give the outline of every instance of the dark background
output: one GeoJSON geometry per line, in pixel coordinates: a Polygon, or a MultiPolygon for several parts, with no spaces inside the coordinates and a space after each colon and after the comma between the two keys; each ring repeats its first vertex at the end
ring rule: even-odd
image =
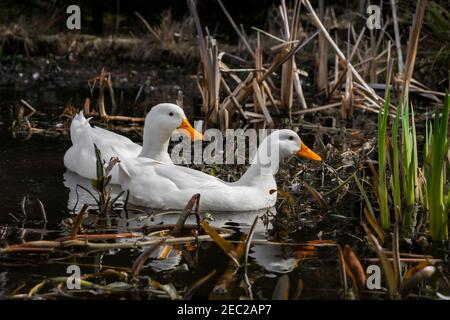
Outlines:
{"type": "MultiPolygon", "coordinates": [[[[115,32],[115,17],[118,11],[121,18],[119,33],[126,33],[131,30],[136,31],[136,27],[142,27],[134,14],[136,10],[151,24],[158,23],[163,11],[170,9],[174,20],[180,20],[188,15],[186,0],[157,1],[127,0],[24,0],[20,1],[4,0],[0,3],[0,24],[14,23],[21,19],[29,20],[42,18],[52,25],[52,31],[67,31],[64,20],[66,16],[65,9],[72,4],[80,5],[82,16],[82,32],[102,35],[115,32]]],[[[280,0],[223,0],[224,4],[236,22],[247,27],[253,26],[264,27],[267,22],[268,10],[274,5],[278,7],[280,0]]],[[[224,38],[228,38],[232,41],[236,39],[235,33],[216,0],[197,0],[197,9],[201,22],[210,29],[211,33],[220,33],[224,38]]],[[[346,10],[363,14],[369,2],[351,0],[341,1],[335,0],[331,1],[327,0],[324,5],[333,7],[337,14],[344,14],[346,10]]],[[[384,5],[389,9],[389,1],[384,0],[384,5]]],[[[312,5],[317,8],[317,1],[311,0],[312,5]]],[[[410,1],[402,0],[403,4],[407,6],[410,1]]],[[[447,5],[450,1],[437,1],[447,5]]],[[[286,1],[287,5],[292,5],[290,1],[286,1]]],[[[375,4],[379,4],[379,1],[371,1],[375,4]]],[[[412,1],[410,6],[416,5],[412,1]]]]}

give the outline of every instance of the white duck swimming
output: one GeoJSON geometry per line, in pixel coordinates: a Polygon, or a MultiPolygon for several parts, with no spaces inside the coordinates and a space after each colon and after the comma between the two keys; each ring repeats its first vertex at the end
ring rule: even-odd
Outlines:
{"type": "Polygon", "coordinates": [[[164,163],[145,158],[126,159],[126,155],[121,154],[119,150],[114,149],[120,159],[125,159],[119,163],[119,181],[123,189],[130,191],[129,202],[133,204],[158,209],[173,209],[178,210],[183,209],[194,194],[200,193],[200,209],[215,211],[246,211],[257,210],[274,206],[277,197],[276,192],[270,192],[278,188],[274,177],[278,170],[279,160],[292,155],[296,155],[314,160],[322,160],[319,156],[308,148],[294,131],[285,129],[276,131],[264,139],[259,147],[251,165],[238,182],[228,183],[202,172],[185,167],[171,166],[164,163]]]}
{"type": "MultiPolygon", "coordinates": [[[[192,127],[187,119],[183,110],[178,105],[167,103],[155,105],[146,116],[143,137],[143,146],[138,145],[126,137],[104,129],[99,127],[92,127],[89,123],[89,119],[85,118],[82,112],[76,115],[72,121],[70,130],[72,145],[66,152],[64,156],[64,165],[70,170],[85,178],[93,179],[96,178],[96,161],[94,144],[98,147],[101,152],[103,160],[107,163],[111,157],[115,156],[111,148],[113,147],[128,159],[140,157],[153,159],[167,164],[172,165],[173,163],[168,153],[168,147],[171,135],[176,129],[182,129],[186,131],[192,139],[203,139],[202,134],[198,132],[192,127]]],[[[116,165],[111,172],[112,178],[111,183],[118,184],[118,168],[116,165]]]]}

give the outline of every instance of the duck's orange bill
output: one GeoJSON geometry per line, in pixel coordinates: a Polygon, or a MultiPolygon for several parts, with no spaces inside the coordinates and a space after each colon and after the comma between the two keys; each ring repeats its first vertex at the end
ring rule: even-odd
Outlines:
{"type": "Polygon", "coordinates": [[[308,148],[306,145],[302,143],[302,145],[300,149],[297,153],[297,156],[313,160],[320,161],[323,159],[317,154],[308,148]]]}
{"type": "Polygon", "coordinates": [[[201,133],[194,129],[186,118],[182,119],[182,122],[179,128],[177,129],[183,129],[187,131],[189,135],[192,140],[204,140],[204,136],[201,133]]]}

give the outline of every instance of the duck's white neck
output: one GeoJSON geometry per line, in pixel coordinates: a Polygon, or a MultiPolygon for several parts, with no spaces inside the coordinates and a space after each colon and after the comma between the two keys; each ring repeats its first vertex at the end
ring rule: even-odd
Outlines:
{"type": "Polygon", "coordinates": [[[260,145],[255,156],[251,161],[251,165],[244,174],[238,182],[241,185],[259,185],[262,187],[269,185],[271,186],[276,185],[274,177],[278,171],[279,167],[279,162],[281,158],[280,151],[275,145],[275,147],[266,140],[260,145]]]}
{"type": "Polygon", "coordinates": [[[151,124],[152,120],[148,119],[145,124],[144,130],[143,141],[143,146],[141,152],[139,156],[149,158],[166,163],[173,164],[173,163],[168,153],[168,148],[171,135],[173,131],[169,129],[165,128],[161,128],[157,123],[152,123],[151,124]]]}

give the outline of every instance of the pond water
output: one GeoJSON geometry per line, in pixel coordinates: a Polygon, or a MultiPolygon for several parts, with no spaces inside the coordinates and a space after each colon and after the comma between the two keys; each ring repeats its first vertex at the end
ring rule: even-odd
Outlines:
{"type": "MultiPolygon", "coordinates": [[[[67,103],[80,107],[85,98],[91,96],[87,85],[76,88],[46,86],[23,89],[11,88],[0,88],[3,132],[0,136],[0,227],[4,234],[0,236],[4,245],[42,239],[54,239],[68,234],[63,222],[68,218],[74,218],[73,209],[76,203],[93,203],[86,191],[75,192],[77,183],[90,188],[90,182],[64,169],[63,156],[71,141],[65,136],[41,136],[36,134],[27,139],[12,136],[6,127],[9,107],[18,105],[21,98],[31,103],[38,111],[33,120],[36,125],[51,123],[56,126],[62,125],[63,120],[59,117],[67,103]],[[42,200],[48,220],[44,228],[36,199],[42,200]],[[22,200],[25,196],[30,200],[24,202],[28,219],[22,220],[22,200]]],[[[278,280],[287,273],[291,287],[286,289],[293,296],[297,295],[302,298],[342,298],[342,289],[336,246],[310,247],[306,241],[317,239],[319,231],[336,239],[336,226],[348,224],[348,219],[336,211],[336,217],[330,216],[325,224],[320,221],[308,228],[308,211],[302,216],[307,225],[284,244],[257,244],[250,247],[248,273],[254,298],[271,298],[278,280]]],[[[10,298],[15,294],[27,293],[34,285],[50,277],[67,276],[67,265],[78,264],[83,274],[99,272],[110,268],[128,270],[142,251],[138,249],[115,249],[113,250],[39,254],[35,253],[0,256],[0,297],[10,298]]],[[[178,290],[184,290],[215,269],[216,275],[197,291],[192,298],[207,298],[211,296],[239,298],[246,295],[242,285],[235,285],[230,292],[224,293],[220,285],[220,276],[229,272],[229,259],[215,243],[203,242],[196,248],[197,262],[193,263],[186,255],[181,245],[165,246],[160,250],[165,250],[163,259],[160,251],[154,252],[143,269],[143,273],[163,284],[171,284],[178,290]]],[[[121,211],[111,224],[121,233],[148,225],[161,225],[175,223],[179,215],[156,215],[152,212],[135,211],[131,208],[127,214],[121,211]]],[[[256,212],[238,216],[234,215],[226,216],[213,213],[213,226],[225,226],[235,232],[229,240],[239,240],[242,234],[248,233],[250,226],[255,218],[265,216],[268,212],[256,212]]],[[[163,101],[175,101],[179,87],[169,86],[162,90],[146,90],[139,105],[145,107],[163,101]]],[[[254,239],[267,239],[266,229],[272,227],[259,220],[254,239]]],[[[130,292],[121,295],[84,293],[83,297],[98,298],[104,296],[135,298],[130,292]]],[[[193,106],[199,98],[187,90],[185,94],[185,104],[193,106]]],[[[133,100],[139,88],[123,89],[129,100],[133,100]]],[[[189,118],[198,116],[198,110],[187,108],[189,118]]],[[[195,220],[192,216],[187,222],[195,224],[195,220]]],[[[350,204],[347,209],[352,213],[354,206],[350,204]]],[[[63,295],[57,295],[51,298],[68,298],[63,295]]],[[[241,269],[237,274],[239,279],[243,276],[241,269]]],[[[183,83],[193,80],[183,77],[183,83]]]]}

